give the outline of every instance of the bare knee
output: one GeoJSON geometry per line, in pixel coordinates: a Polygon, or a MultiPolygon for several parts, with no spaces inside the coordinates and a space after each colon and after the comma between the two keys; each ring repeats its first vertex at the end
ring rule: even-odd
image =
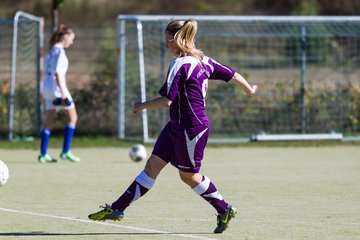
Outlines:
{"type": "Polygon", "coordinates": [[[42,127],[48,129],[52,130],[55,124],[56,118],[56,110],[47,110],[45,116],[45,120],[42,127]]]}
{"type": "Polygon", "coordinates": [[[187,172],[179,171],[179,173],[181,180],[192,188],[196,187],[200,182],[201,184],[202,179],[202,175],[198,173],[191,173],[187,172]]]}
{"type": "Polygon", "coordinates": [[[44,121],[42,128],[43,128],[47,129],[52,130],[54,126],[54,122],[46,121],[45,123],[44,121]]]}
{"type": "Polygon", "coordinates": [[[151,155],[149,159],[147,161],[144,170],[146,174],[150,177],[154,179],[156,179],[162,169],[166,166],[167,162],[166,162],[162,159],[154,155],[151,155]]]}
{"type": "Polygon", "coordinates": [[[71,110],[73,111],[69,111],[68,118],[69,116],[69,124],[73,126],[76,126],[78,120],[78,116],[76,110],[71,110]]]}
{"type": "Polygon", "coordinates": [[[78,116],[76,111],[75,113],[71,121],[72,121],[73,124],[76,125],[78,120],[78,116]]]}
{"type": "Polygon", "coordinates": [[[144,170],[147,174],[147,175],[151,177],[155,175],[153,172],[154,172],[154,168],[155,168],[150,160],[150,158],[149,158],[146,163],[145,168],[144,166],[144,170]]]}

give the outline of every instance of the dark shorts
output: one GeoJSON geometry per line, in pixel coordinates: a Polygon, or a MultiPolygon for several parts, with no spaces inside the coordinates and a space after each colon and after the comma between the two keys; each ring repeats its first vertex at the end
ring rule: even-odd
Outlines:
{"type": "Polygon", "coordinates": [[[169,122],[163,129],[160,134],[155,144],[152,154],[153,154],[161,158],[165,161],[170,163],[181,171],[188,172],[199,173],[201,165],[201,161],[204,155],[204,150],[207,143],[209,132],[209,126],[198,126],[191,129],[185,129],[174,125],[169,122]]]}

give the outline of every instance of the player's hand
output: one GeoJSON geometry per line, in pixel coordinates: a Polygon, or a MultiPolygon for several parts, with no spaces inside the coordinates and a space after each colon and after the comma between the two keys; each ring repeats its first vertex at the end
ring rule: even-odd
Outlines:
{"type": "Polygon", "coordinates": [[[67,98],[61,99],[63,98],[57,98],[53,100],[53,105],[58,106],[70,106],[72,102],[67,98]]]}
{"type": "Polygon", "coordinates": [[[53,105],[58,106],[62,105],[62,98],[55,98],[53,101],[53,105]]]}
{"type": "Polygon", "coordinates": [[[63,105],[68,106],[69,106],[73,103],[67,98],[61,100],[63,100],[63,105]]]}
{"type": "Polygon", "coordinates": [[[255,94],[258,90],[258,86],[256,85],[252,85],[251,88],[251,92],[247,93],[248,96],[255,94]]]}
{"type": "Polygon", "coordinates": [[[257,92],[258,88],[258,86],[257,85],[253,85],[252,88],[252,94],[255,94],[257,92]]]}
{"type": "Polygon", "coordinates": [[[142,103],[140,102],[136,102],[133,107],[133,113],[136,113],[142,110],[141,105],[142,107],[142,103]]]}

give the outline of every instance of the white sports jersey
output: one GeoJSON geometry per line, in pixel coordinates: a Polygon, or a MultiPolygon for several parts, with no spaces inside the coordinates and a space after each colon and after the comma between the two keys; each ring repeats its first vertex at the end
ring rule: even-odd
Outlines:
{"type": "Polygon", "coordinates": [[[54,47],[50,50],[46,56],[45,63],[45,79],[43,83],[42,90],[42,94],[45,99],[52,100],[56,98],[62,97],[60,89],[56,81],[55,74],[57,73],[64,82],[66,96],[69,100],[73,100],[70,93],[66,86],[66,75],[68,68],[69,62],[64,49],[60,43],[54,45],[54,47]]]}

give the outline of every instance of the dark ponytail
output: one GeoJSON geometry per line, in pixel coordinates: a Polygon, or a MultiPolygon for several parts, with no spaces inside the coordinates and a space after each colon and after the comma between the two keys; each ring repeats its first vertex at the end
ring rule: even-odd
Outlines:
{"type": "Polygon", "coordinates": [[[50,46],[51,48],[56,44],[62,41],[64,35],[73,33],[73,30],[63,24],[61,24],[58,29],[54,32],[50,40],[50,46]]]}

